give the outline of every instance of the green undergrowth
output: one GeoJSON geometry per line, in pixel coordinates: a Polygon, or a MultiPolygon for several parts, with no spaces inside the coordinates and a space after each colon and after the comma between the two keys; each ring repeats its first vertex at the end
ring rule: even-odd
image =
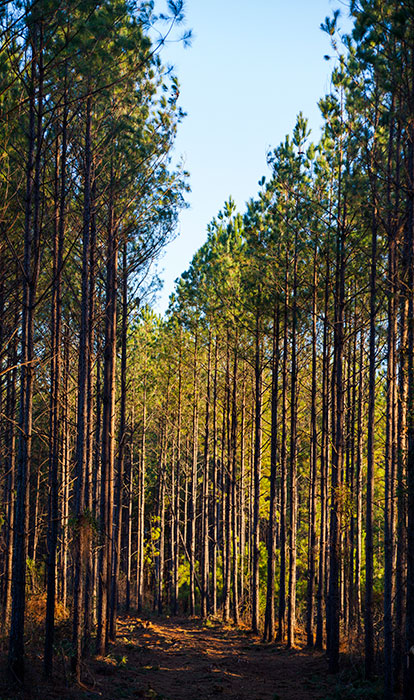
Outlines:
{"type": "Polygon", "coordinates": [[[348,674],[344,673],[338,676],[336,683],[329,693],[321,698],[321,700],[378,700],[383,697],[383,683],[379,680],[371,681],[367,681],[359,677],[353,677],[348,674]]]}

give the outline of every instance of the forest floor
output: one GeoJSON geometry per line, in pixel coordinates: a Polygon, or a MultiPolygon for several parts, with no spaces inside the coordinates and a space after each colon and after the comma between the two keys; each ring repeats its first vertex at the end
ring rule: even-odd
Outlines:
{"type": "MultiPolygon", "coordinates": [[[[42,678],[41,654],[28,650],[26,687],[20,690],[12,689],[4,677],[0,678],[0,700],[75,700],[98,698],[105,700],[117,700],[123,698],[140,698],[157,700],[206,700],[210,698],[235,698],[241,700],[330,700],[355,696],[347,694],[339,678],[328,675],[326,659],[323,654],[300,648],[289,650],[282,646],[263,644],[259,638],[245,629],[210,621],[204,623],[198,619],[160,617],[148,619],[131,616],[120,617],[117,641],[111,645],[107,656],[91,658],[83,668],[83,686],[79,687],[71,681],[69,666],[63,646],[56,659],[53,681],[47,682],[42,678]]],[[[380,697],[370,693],[359,697],[380,697]]]]}

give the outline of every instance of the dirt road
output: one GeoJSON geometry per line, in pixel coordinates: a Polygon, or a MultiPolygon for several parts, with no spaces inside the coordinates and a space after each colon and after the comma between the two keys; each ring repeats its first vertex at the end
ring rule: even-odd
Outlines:
{"type": "Polygon", "coordinates": [[[53,680],[46,683],[42,676],[41,653],[32,654],[27,663],[27,681],[24,689],[17,692],[4,681],[0,686],[0,700],[11,698],[18,700],[73,700],[90,699],[115,700],[139,698],[158,700],[206,700],[210,698],[233,698],[239,700],[316,700],[328,697],[335,681],[327,673],[327,662],[323,655],[302,649],[288,650],[276,645],[266,645],[246,630],[223,626],[220,622],[203,624],[200,620],[183,618],[155,618],[148,620],[130,615],[119,620],[117,642],[111,645],[107,657],[89,658],[83,668],[83,686],[79,689],[70,677],[68,659],[63,649],[56,656],[53,680]]]}

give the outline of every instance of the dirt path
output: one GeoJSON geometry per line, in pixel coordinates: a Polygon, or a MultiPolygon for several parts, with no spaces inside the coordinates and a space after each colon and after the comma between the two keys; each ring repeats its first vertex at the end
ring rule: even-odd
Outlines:
{"type": "MultiPolygon", "coordinates": [[[[272,645],[265,645],[246,631],[214,625],[203,625],[199,620],[177,619],[157,619],[147,622],[131,618],[122,620],[119,627],[119,641],[114,647],[112,653],[117,669],[123,670],[119,674],[115,671],[111,684],[116,693],[108,696],[101,684],[101,690],[104,698],[139,697],[172,700],[201,700],[218,697],[245,700],[311,700],[326,697],[331,682],[326,672],[327,668],[326,661],[321,654],[313,654],[300,650],[291,651],[272,645]]],[[[94,670],[98,677],[103,670],[98,667],[94,670]]]]}
{"type": "Polygon", "coordinates": [[[123,618],[119,621],[117,642],[111,645],[108,655],[104,658],[89,659],[83,670],[84,685],[82,689],[70,682],[65,654],[57,655],[53,681],[45,684],[41,671],[41,654],[35,653],[28,659],[26,688],[16,693],[5,683],[0,683],[0,700],[11,698],[18,700],[75,700],[88,699],[117,700],[123,698],[142,698],[157,700],[206,700],[210,698],[234,698],[240,700],[315,700],[328,697],[333,681],[327,674],[327,663],[323,655],[299,649],[292,651],[273,645],[265,645],[248,631],[187,618],[157,618],[147,620],[132,616],[123,618]]]}

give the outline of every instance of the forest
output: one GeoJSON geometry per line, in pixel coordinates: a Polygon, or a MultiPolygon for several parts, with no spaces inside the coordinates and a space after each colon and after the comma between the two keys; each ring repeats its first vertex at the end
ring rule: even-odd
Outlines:
{"type": "MultiPolygon", "coordinates": [[[[230,196],[210,222],[204,243],[177,282],[165,316],[154,312],[153,299],[159,285],[153,264],[174,235],[190,184],[189,175],[172,151],[182,117],[177,76],[162,60],[166,37],[189,43],[182,0],[168,0],[165,12],[156,13],[153,3],[130,0],[17,0],[0,4],[0,495],[0,589],[2,697],[50,697],[29,692],[36,657],[44,683],[65,671],[67,698],[95,696],[70,694],[90,685],[88,666],[95,658],[106,659],[130,620],[188,624],[251,635],[258,649],[282,649],[281,663],[291,663],[296,649],[319,661],[324,674],[336,677],[351,663],[360,676],[355,694],[269,694],[265,698],[414,698],[414,0],[351,0],[346,9],[353,21],[353,33],[342,35],[339,10],[322,22],[322,30],[330,36],[332,72],[330,90],[318,103],[324,123],[319,141],[313,143],[306,117],[300,112],[291,134],[268,152],[258,189],[240,213],[230,196]]],[[[226,687],[226,697],[260,698],[265,694],[237,694],[226,687]]],[[[130,697],[165,698],[150,688],[130,697]]]]}

